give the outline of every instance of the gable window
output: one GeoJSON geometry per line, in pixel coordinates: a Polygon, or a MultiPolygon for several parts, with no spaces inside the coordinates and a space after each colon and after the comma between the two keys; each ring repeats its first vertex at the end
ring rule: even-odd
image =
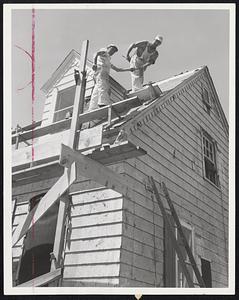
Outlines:
{"type": "Polygon", "coordinates": [[[56,122],[72,116],[74,102],[75,92],[76,86],[71,86],[71,87],[64,89],[58,92],[57,97],[53,121],[56,122]]]}
{"type": "Polygon", "coordinates": [[[202,86],[202,100],[204,105],[204,109],[206,110],[209,115],[210,113],[210,111],[212,106],[211,105],[210,95],[208,89],[206,87],[202,86]]]}
{"type": "Polygon", "coordinates": [[[211,137],[205,132],[203,132],[203,147],[204,173],[205,177],[213,183],[218,186],[218,178],[216,162],[215,143],[211,137]]]}

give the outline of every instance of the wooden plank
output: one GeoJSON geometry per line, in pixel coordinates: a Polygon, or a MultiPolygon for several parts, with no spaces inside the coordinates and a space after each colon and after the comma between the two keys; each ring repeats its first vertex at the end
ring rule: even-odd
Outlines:
{"type": "MultiPolygon", "coordinates": [[[[52,133],[57,132],[64,129],[69,129],[71,123],[71,119],[66,119],[62,120],[46,126],[37,128],[34,128],[34,138],[35,138],[48,134],[52,133]]],[[[108,106],[101,108],[93,111],[81,114],[78,119],[79,123],[80,124],[97,119],[98,118],[102,118],[107,117],[108,111],[108,106]]],[[[132,97],[134,98],[127,99],[113,104],[112,106],[115,111],[119,114],[133,107],[135,107],[141,105],[141,104],[140,100],[136,97],[132,97]]],[[[26,131],[21,134],[21,138],[28,140],[32,138],[32,130],[27,130],[29,131],[26,131]]],[[[13,134],[12,137],[12,141],[13,145],[16,142],[17,134],[13,134]]]]}
{"type": "Polygon", "coordinates": [[[189,246],[186,238],[183,231],[182,227],[175,209],[173,204],[171,200],[167,189],[163,181],[162,185],[164,193],[169,205],[171,212],[176,224],[181,237],[186,250],[188,256],[194,271],[197,279],[201,287],[205,287],[205,284],[198,269],[194,258],[191,250],[189,246]]]}
{"type": "MultiPolygon", "coordinates": [[[[112,104],[112,117],[117,117],[117,116],[114,112],[114,111],[118,114],[120,114],[128,110],[133,107],[135,107],[141,105],[141,101],[136,97],[134,97],[118,102],[112,104]]],[[[79,119],[80,123],[84,123],[90,121],[92,121],[96,119],[107,118],[108,116],[108,110],[109,106],[104,106],[106,107],[101,108],[88,112],[84,113],[79,116],[79,119]]]]}
{"type": "Polygon", "coordinates": [[[122,220],[121,220],[117,223],[116,224],[116,220],[114,220],[114,223],[100,224],[98,226],[84,227],[80,227],[72,228],[71,233],[69,237],[70,240],[83,239],[87,239],[100,237],[104,237],[118,235],[122,234],[122,220]]]}
{"type": "Polygon", "coordinates": [[[175,234],[170,222],[167,214],[164,207],[155,184],[153,177],[151,177],[152,186],[154,191],[155,196],[158,202],[158,204],[161,210],[162,214],[164,218],[165,224],[166,225],[168,230],[169,230],[170,236],[172,242],[179,259],[182,269],[183,272],[187,280],[189,287],[194,287],[193,279],[192,279],[190,274],[184,261],[184,259],[180,248],[176,239],[175,234]]]}
{"type": "Polygon", "coordinates": [[[104,278],[84,279],[86,278],[76,279],[78,278],[70,279],[64,278],[62,282],[62,287],[78,287],[76,288],[83,287],[118,287],[119,285],[119,278],[115,278],[107,277],[109,278],[104,278]]]}
{"type": "Polygon", "coordinates": [[[75,266],[65,266],[64,269],[63,278],[95,278],[100,277],[115,276],[119,276],[120,263],[115,263],[113,264],[103,264],[95,265],[75,266]]]}
{"type": "Polygon", "coordinates": [[[73,252],[78,252],[104,250],[116,249],[120,249],[121,245],[121,240],[122,240],[121,236],[116,236],[114,237],[108,237],[85,240],[72,241],[66,245],[66,253],[73,252]]]}
{"type": "Polygon", "coordinates": [[[162,94],[162,92],[158,85],[159,84],[152,84],[154,85],[144,87],[144,88],[140,90],[135,92],[131,92],[127,94],[128,96],[132,97],[136,96],[142,101],[147,101],[153,98],[158,97],[162,94]],[[152,89],[155,94],[153,96],[152,93],[152,89]]]}
{"type": "Polygon", "coordinates": [[[65,229],[65,222],[67,211],[69,204],[69,196],[66,192],[60,199],[60,203],[59,207],[57,220],[55,237],[54,241],[53,254],[54,256],[51,262],[51,271],[53,271],[59,267],[61,267],[61,259],[64,259],[61,256],[62,253],[64,240],[63,240],[65,229]]]}
{"type": "Polygon", "coordinates": [[[72,228],[76,227],[89,226],[104,224],[113,224],[113,223],[122,221],[122,210],[118,210],[118,211],[109,212],[97,214],[90,214],[82,216],[75,217],[71,219],[72,228]]]}
{"type": "Polygon", "coordinates": [[[33,215],[29,214],[25,222],[20,224],[19,225],[16,229],[13,236],[13,245],[15,245],[19,239],[25,235],[29,229],[33,226],[33,222],[32,221],[34,216],[34,223],[36,223],[39,219],[41,217],[46,213],[47,209],[51,207],[59,198],[59,197],[65,193],[65,192],[75,180],[76,178],[76,165],[73,163],[69,169],[65,169],[64,173],[48,192],[45,195],[41,200],[34,214],[33,215]]]}
{"type": "Polygon", "coordinates": [[[109,189],[105,189],[100,188],[102,189],[95,189],[88,191],[82,191],[76,194],[72,195],[72,200],[73,206],[82,203],[82,204],[86,203],[89,203],[99,201],[112,199],[117,198],[122,196],[121,194],[113,190],[109,189]]]}
{"type": "Polygon", "coordinates": [[[94,147],[98,147],[102,144],[103,130],[103,125],[99,125],[92,128],[80,131],[79,136],[79,140],[77,148],[77,150],[86,150],[94,147]]]}
{"type": "Polygon", "coordinates": [[[45,285],[54,281],[58,279],[63,275],[61,275],[62,269],[60,268],[57,269],[48,273],[42,275],[31,280],[21,284],[16,287],[39,287],[45,285]]]}
{"type": "MultiPolygon", "coordinates": [[[[65,130],[70,128],[70,125],[71,119],[66,119],[59,121],[43,127],[35,128],[34,131],[34,137],[35,139],[41,136],[58,132],[65,129],[65,130]]],[[[21,133],[21,138],[27,140],[32,139],[32,130],[31,130],[21,133]]],[[[16,139],[17,135],[13,135],[12,138],[12,143],[13,145],[16,141],[16,139]]]]}
{"type": "Polygon", "coordinates": [[[128,188],[127,187],[127,183],[122,176],[114,172],[108,168],[101,164],[73,150],[66,145],[62,144],[61,154],[60,159],[60,164],[64,165],[71,164],[74,160],[77,165],[77,172],[101,184],[106,187],[117,191],[122,194],[127,195],[128,188]]]}
{"type": "Polygon", "coordinates": [[[122,198],[118,198],[118,199],[109,200],[107,201],[95,202],[88,204],[79,205],[75,205],[71,210],[71,216],[77,216],[87,214],[99,213],[106,212],[119,209],[122,209],[123,204],[123,200],[122,198]]]}
{"type": "Polygon", "coordinates": [[[71,253],[66,254],[64,262],[64,266],[73,265],[89,264],[102,263],[113,263],[120,262],[120,252],[122,252],[118,249],[116,250],[109,250],[96,252],[76,253],[71,253]]]}
{"type": "Polygon", "coordinates": [[[84,97],[85,93],[86,77],[86,73],[85,69],[86,65],[89,42],[90,41],[86,40],[82,42],[81,57],[79,70],[79,73],[82,74],[82,80],[80,83],[80,78],[76,84],[75,98],[74,101],[73,113],[71,123],[69,139],[68,144],[69,147],[75,149],[76,145],[76,133],[79,128],[80,124],[82,124],[78,116],[83,113],[84,97]]]}
{"type": "Polygon", "coordinates": [[[16,187],[22,185],[24,186],[30,183],[38,182],[51,178],[55,177],[59,177],[63,174],[64,170],[62,166],[59,165],[58,161],[54,161],[52,162],[51,162],[20,170],[12,173],[12,178],[13,186],[16,187]]]}

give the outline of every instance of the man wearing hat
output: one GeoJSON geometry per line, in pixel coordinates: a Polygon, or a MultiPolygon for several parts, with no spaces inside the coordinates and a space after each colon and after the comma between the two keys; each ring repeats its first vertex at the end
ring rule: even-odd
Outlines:
{"type": "Polygon", "coordinates": [[[121,72],[128,71],[132,71],[135,69],[131,68],[125,69],[119,68],[111,64],[111,56],[116,53],[118,49],[115,45],[111,44],[105,48],[99,50],[95,55],[93,60],[93,64],[92,68],[94,72],[95,85],[91,95],[89,110],[90,111],[110,104],[110,91],[109,76],[111,67],[114,71],[121,72]]]}
{"type": "Polygon", "coordinates": [[[144,77],[144,72],[148,66],[154,64],[159,54],[157,50],[155,49],[162,43],[163,39],[161,36],[156,36],[153,42],[151,43],[147,41],[145,41],[137,42],[129,46],[127,53],[127,59],[130,63],[130,67],[135,68],[135,69],[132,73],[131,71],[132,85],[132,91],[134,92],[140,89],[142,89],[143,85],[144,77]],[[135,49],[135,53],[130,57],[130,52],[134,49],[135,49]]]}

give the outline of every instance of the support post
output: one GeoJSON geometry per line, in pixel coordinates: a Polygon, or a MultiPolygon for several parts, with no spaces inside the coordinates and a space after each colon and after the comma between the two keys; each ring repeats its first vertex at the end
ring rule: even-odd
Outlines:
{"type": "Polygon", "coordinates": [[[74,101],[73,112],[71,123],[69,138],[68,146],[73,149],[75,149],[77,143],[76,138],[76,132],[80,129],[79,114],[82,114],[84,105],[85,88],[86,84],[86,73],[85,69],[86,65],[89,42],[88,40],[85,40],[82,45],[81,55],[80,68],[79,72],[82,74],[82,80],[77,80],[76,83],[76,88],[74,101]]]}

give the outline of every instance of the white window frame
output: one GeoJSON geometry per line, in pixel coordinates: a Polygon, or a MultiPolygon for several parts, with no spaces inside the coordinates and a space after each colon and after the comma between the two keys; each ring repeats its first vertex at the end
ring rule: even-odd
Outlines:
{"type": "Polygon", "coordinates": [[[219,176],[218,172],[217,159],[217,147],[216,142],[205,130],[201,128],[201,138],[202,156],[203,174],[203,178],[208,182],[209,182],[214,186],[219,189],[220,189],[219,180],[218,176],[219,176]],[[206,176],[206,170],[205,157],[214,165],[215,169],[215,183],[206,176]],[[211,159],[210,155],[204,154],[204,140],[207,140],[212,146],[212,157],[211,159]]]}
{"type": "Polygon", "coordinates": [[[211,98],[209,90],[204,84],[201,85],[202,97],[202,101],[204,105],[204,109],[206,110],[209,115],[210,113],[210,111],[212,107],[211,102],[211,98]],[[207,95],[205,98],[205,94],[207,95]]]}

